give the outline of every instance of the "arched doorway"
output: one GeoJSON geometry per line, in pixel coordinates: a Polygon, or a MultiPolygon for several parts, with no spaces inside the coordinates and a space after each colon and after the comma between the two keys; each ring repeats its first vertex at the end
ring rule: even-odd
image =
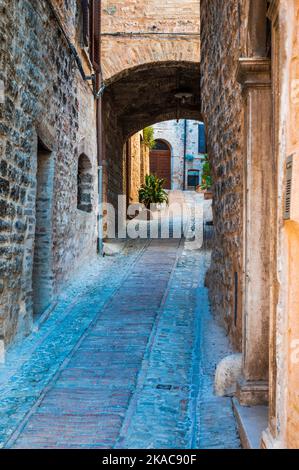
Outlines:
{"type": "Polygon", "coordinates": [[[164,140],[157,139],[155,147],[151,150],[150,155],[150,173],[155,175],[160,178],[165,180],[164,189],[171,189],[171,151],[169,146],[164,140]]]}

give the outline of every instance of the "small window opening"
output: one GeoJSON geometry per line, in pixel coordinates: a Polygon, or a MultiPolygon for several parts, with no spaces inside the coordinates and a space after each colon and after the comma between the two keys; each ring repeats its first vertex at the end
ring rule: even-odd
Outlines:
{"type": "Polygon", "coordinates": [[[188,187],[196,188],[199,184],[200,175],[199,174],[199,170],[188,170],[188,187]]]}
{"type": "Polygon", "coordinates": [[[82,211],[87,212],[92,212],[92,192],[93,186],[92,167],[90,161],[86,155],[82,154],[79,158],[78,163],[78,176],[77,181],[78,187],[77,208],[82,211]]]}

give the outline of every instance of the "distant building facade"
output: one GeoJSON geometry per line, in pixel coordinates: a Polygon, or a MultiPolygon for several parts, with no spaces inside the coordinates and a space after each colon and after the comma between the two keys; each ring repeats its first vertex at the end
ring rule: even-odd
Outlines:
{"type": "Polygon", "coordinates": [[[154,135],[156,142],[156,147],[150,152],[150,171],[158,176],[163,177],[166,181],[165,186],[171,190],[195,189],[201,182],[203,158],[206,152],[205,127],[203,123],[195,120],[187,120],[183,119],[178,122],[174,120],[165,121],[154,125],[154,135]]]}

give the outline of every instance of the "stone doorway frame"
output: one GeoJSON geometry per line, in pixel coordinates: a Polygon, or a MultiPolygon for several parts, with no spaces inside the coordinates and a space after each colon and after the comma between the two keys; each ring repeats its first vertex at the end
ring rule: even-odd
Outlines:
{"type": "Polygon", "coordinates": [[[237,396],[241,405],[269,405],[269,384],[270,362],[269,357],[270,335],[270,322],[276,305],[272,287],[276,278],[276,260],[275,255],[277,218],[275,210],[276,204],[276,165],[273,144],[273,111],[271,59],[268,54],[269,39],[268,34],[267,1],[252,0],[248,6],[249,14],[247,56],[239,59],[237,74],[237,81],[241,84],[244,98],[245,126],[244,192],[244,217],[243,234],[244,238],[243,307],[243,378],[238,383],[237,396]]]}
{"type": "MultiPolygon", "coordinates": [[[[33,232],[32,251],[32,271],[31,278],[32,300],[32,317],[34,321],[44,315],[52,306],[54,299],[53,257],[53,220],[54,198],[55,163],[56,159],[56,137],[54,129],[44,121],[43,121],[36,126],[35,135],[35,178],[34,199],[33,208],[35,220],[33,232]],[[41,242],[37,246],[37,204],[38,192],[45,190],[45,184],[48,195],[48,201],[41,197],[41,204],[44,204],[44,210],[40,204],[39,211],[46,210],[46,225],[39,228],[40,232],[41,242]],[[42,263],[38,267],[37,256],[43,256],[42,263]],[[43,303],[40,298],[43,292],[46,296],[43,303]],[[37,249],[39,249],[39,254],[37,255],[37,249]]],[[[44,225],[44,219],[41,215],[39,222],[44,225]]]]}

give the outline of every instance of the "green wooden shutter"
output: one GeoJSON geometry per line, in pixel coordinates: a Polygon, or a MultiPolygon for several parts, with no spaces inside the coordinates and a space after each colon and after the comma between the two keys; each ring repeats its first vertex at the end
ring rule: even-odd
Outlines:
{"type": "Polygon", "coordinates": [[[200,123],[199,126],[199,132],[198,149],[199,153],[205,154],[206,152],[206,142],[205,127],[204,123],[200,123]]]}

